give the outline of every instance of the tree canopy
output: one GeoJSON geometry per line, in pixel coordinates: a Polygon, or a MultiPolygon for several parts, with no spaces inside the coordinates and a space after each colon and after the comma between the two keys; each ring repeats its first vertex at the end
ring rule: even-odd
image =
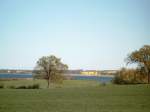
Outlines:
{"type": "Polygon", "coordinates": [[[37,64],[35,68],[35,72],[34,72],[36,76],[38,74],[44,77],[44,79],[46,79],[48,83],[48,87],[50,86],[50,82],[54,82],[60,79],[61,75],[65,72],[64,71],[68,69],[68,66],[67,65],[62,63],[60,58],[55,57],[57,56],[51,55],[49,56],[44,56],[40,58],[37,62],[37,64]]]}
{"type": "Polygon", "coordinates": [[[144,45],[143,47],[138,50],[135,51],[130,54],[127,58],[127,64],[137,63],[139,68],[143,69],[148,76],[148,83],[150,83],[150,45],[144,45]]]}

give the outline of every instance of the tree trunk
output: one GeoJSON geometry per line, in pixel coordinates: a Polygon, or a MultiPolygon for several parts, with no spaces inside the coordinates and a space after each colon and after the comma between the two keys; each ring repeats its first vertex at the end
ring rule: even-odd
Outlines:
{"type": "Polygon", "coordinates": [[[148,72],[148,84],[150,84],[150,69],[148,72]]]}
{"type": "Polygon", "coordinates": [[[51,87],[50,86],[50,71],[49,70],[45,73],[47,73],[47,77],[48,87],[47,88],[51,87]]]}
{"type": "Polygon", "coordinates": [[[146,76],[147,74],[147,80],[148,82],[146,83],[150,84],[150,69],[149,68],[145,66],[146,76]]]}
{"type": "Polygon", "coordinates": [[[48,85],[47,89],[48,88],[50,87],[50,79],[47,79],[48,85]]]}

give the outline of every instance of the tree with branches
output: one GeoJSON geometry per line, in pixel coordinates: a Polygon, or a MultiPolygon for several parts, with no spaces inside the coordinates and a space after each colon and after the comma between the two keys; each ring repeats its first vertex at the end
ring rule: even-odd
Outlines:
{"type": "Polygon", "coordinates": [[[67,65],[62,63],[60,58],[55,57],[57,56],[51,55],[49,56],[44,56],[40,58],[37,62],[37,64],[34,71],[35,76],[35,78],[37,74],[38,75],[42,76],[45,80],[46,79],[48,83],[48,88],[50,87],[50,83],[53,82],[55,82],[59,80],[60,78],[61,80],[62,75],[64,72],[65,71],[69,68],[68,67],[67,65]]]}
{"type": "Polygon", "coordinates": [[[127,58],[127,64],[137,63],[139,68],[142,70],[144,70],[144,71],[148,78],[148,82],[150,85],[150,45],[144,45],[143,47],[138,50],[135,51],[130,54],[127,58]]]}

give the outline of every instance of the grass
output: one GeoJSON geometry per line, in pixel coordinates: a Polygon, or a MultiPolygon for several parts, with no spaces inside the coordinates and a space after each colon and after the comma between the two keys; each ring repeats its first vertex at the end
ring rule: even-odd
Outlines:
{"type": "Polygon", "coordinates": [[[0,112],[149,112],[150,108],[150,86],[146,85],[113,85],[109,84],[105,86],[101,85],[97,82],[93,81],[80,81],[76,80],[66,81],[61,85],[54,85],[49,89],[45,88],[47,83],[45,81],[41,80],[31,81],[33,80],[21,80],[19,81],[3,81],[3,85],[4,84],[6,89],[0,89],[0,112]],[[24,84],[26,85],[30,84],[34,84],[35,83],[39,83],[43,89],[7,89],[6,87],[11,85],[15,85],[15,86],[24,84]]]}

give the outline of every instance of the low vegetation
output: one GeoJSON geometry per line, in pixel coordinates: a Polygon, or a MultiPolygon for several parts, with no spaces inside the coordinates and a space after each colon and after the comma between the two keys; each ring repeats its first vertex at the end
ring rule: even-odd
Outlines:
{"type": "MultiPolygon", "coordinates": [[[[150,95],[149,97],[150,91],[150,87],[147,85],[116,85],[108,84],[104,86],[99,83],[100,82],[91,81],[87,81],[81,80],[83,81],[75,80],[65,80],[62,85],[58,86],[57,84],[52,86],[52,84],[49,89],[45,88],[41,89],[0,89],[0,112],[148,112],[150,109],[150,95]]],[[[5,81],[3,82],[5,86],[13,85],[15,86],[24,84],[31,85],[34,83],[38,83],[41,87],[45,87],[48,83],[44,80],[34,80],[36,81],[30,80],[21,80],[19,81],[5,81]]]]}
{"type": "Polygon", "coordinates": [[[139,70],[135,69],[130,69],[122,68],[121,70],[117,72],[115,77],[113,81],[113,83],[118,84],[142,84],[147,83],[147,75],[146,75],[139,70]]]}
{"type": "Polygon", "coordinates": [[[16,89],[39,89],[39,84],[32,84],[34,85],[24,86],[20,86],[14,88],[16,89]]]}
{"type": "MultiPolygon", "coordinates": [[[[39,84],[34,84],[32,85],[27,85],[29,86],[23,85],[18,86],[10,85],[12,86],[7,86],[7,88],[12,89],[39,89],[40,88],[39,84]]],[[[0,85],[1,90],[3,87],[4,89],[4,85],[0,85]]]]}
{"type": "Polygon", "coordinates": [[[4,88],[4,84],[2,83],[0,83],[0,89],[4,88]]]}

